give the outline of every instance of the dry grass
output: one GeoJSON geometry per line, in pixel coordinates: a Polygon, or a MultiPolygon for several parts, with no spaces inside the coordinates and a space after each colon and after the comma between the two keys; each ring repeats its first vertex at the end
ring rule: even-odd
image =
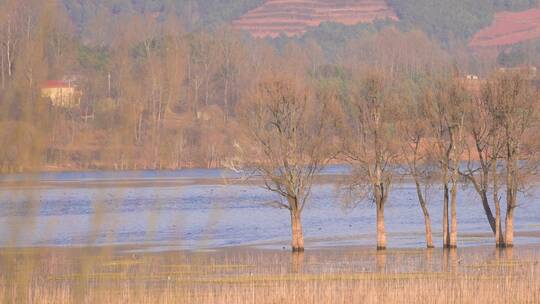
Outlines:
{"type": "Polygon", "coordinates": [[[180,252],[158,253],[132,253],[129,248],[41,249],[5,249],[0,252],[0,303],[7,303],[538,303],[540,299],[540,269],[538,247],[526,247],[502,252],[491,248],[473,248],[450,252],[439,250],[398,250],[379,253],[366,249],[340,249],[309,251],[302,255],[292,255],[288,252],[235,249],[206,253],[180,252]]]}

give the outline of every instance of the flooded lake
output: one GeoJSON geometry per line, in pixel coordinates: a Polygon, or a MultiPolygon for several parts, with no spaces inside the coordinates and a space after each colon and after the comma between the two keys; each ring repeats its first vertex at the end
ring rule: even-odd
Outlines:
{"type": "MultiPolygon", "coordinates": [[[[32,176],[26,175],[8,175],[0,178],[0,243],[1,247],[116,245],[132,244],[147,245],[154,250],[170,250],[179,249],[196,250],[238,246],[278,249],[289,246],[290,232],[290,217],[287,210],[275,208],[266,204],[279,198],[253,182],[249,184],[238,180],[239,176],[222,170],[185,170],[170,172],[145,171],[133,172],[51,173],[32,176]]],[[[328,177],[314,187],[311,199],[303,214],[303,222],[307,249],[335,246],[375,246],[375,209],[372,202],[359,202],[354,209],[344,207],[342,195],[334,182],[333,174],[339,173],[340,169],[330,168],[325,173],[328,177]]],[[[389,247],[400,248],[424,247],[424,229],[422,212],[418,204],[414,185],[405,182],[394,185],[386,209],[386,221],[389,247]]],[[[471,187],[461,189],[458,202],[459,246],[475,246],[493,243],[491,232],[476,193],[471,187]]],[[[540,244],[540,187],[534,187],[520,198],[520,205],[515,214],[516,244],[540,244]]],[[[433,188],[429,197],[429,209],[431,213],[435,244],[440,248],[441,238],[442,198],[437,188],[433,188]]]]}

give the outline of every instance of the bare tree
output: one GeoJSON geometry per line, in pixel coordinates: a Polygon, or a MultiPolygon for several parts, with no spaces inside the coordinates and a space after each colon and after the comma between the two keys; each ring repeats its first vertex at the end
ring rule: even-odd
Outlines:
{"type": "Polygon", "coordinates": [[[253,169],[263,180],[266,189],[278,194],[282,199],[275,204],[290,211],[292,231],[292,249],[295,253],[304,250],[304,244],[301,215],[308,201],[314,180],[317,175],[330,158],[328,151],[329,136],[327,130],[328,117],[325,113],[326,104],[325,100],[317,100],[309,87],[301,83],[298,78],[282,77],[271,77],[259,84],[252,95],[240,105],[241,125],[245,133],[245,142],[237,144],[237,148],[239,159],[244,168],[253,169]]]}
{"type": "Polygon", "coordinates": [[[222,93],[220,94],[223,99],[222,104],[225,122],[229,119],[230,114],[236,100],[236,93],[235,89],[238,84],[238,76],[242,58],[246,58],[245,50],[239,37],[233,33],[229,28],[219,32],[217,45],[219,57],[223,59],[216,73],[220,83],[219,87],[222,87],[222,93]]]}
{"type": "Polygon", "coordinates": [[[404,105],[405,110],[400,120],[399,128],[402,156],[403,162],[406,168],[404,173],[411,177],[414,182],[419,203],[424,217],[426,244],[427,248],[434,248],[430,215],[427,206],[427,193],[433,177],[436,165],[437,164],[433,164],[432,158],[427,147],[429,143],[429,131],[428,122],[424,119],[417,119],[426,116],[425,109],[422,103],[415,98],[405,100],[408,102],[404,105]]]}
{"type": "Polygon", "coordinates": [[[501,130],[500,126],[491,114],[489,109],[490,95],[490,91],[480,88],[478,93],[478,88],[473,81],[469,86],[469,88],[475,96],[471,98],[466,110],[466,127],[470,140],[465,142],[466,161],[466,165],[460,172],[473,186],[480,198],[488,221],[495,237],[496,246],[499,247],[504,244],[503,236],[501,230],[500,208],[498,178],[498,159],[500,158],[503,146],[501,140],[501,130]],[[495,208],[495,217],[490,206],[490,190],[492,193],[491,200],[495,208]]]}
{"type": "Polygon", "coordinates": [[[364,188],[375,203],[377,215],[377,249],[384,250],[387,245],[384,216],[384,210],[392,182],[394,171],[393,163],[397,155],[396,147],[393,141],[395,121],[392,115],[392,101],[389,91],[389,83],[380,72],[370,72],[361,81],[357,92],[352,94],[349,107],[345,112],[350,114],[342,132],[343,152],[346,161],[350,163],[353,168],[352,186],[364,188]]]}
{"type": "Polygon", "coordinates": [[[425,105],[427,115],[435,142],[434,149],[434,154],[439,164],[441,171],[441,181],[443,188],[443,246],[446,248],[453,248],[457,247],[457,195],[459,179],[459,167],[464,144],[464,105],[469,97],[463,86],[462,82],[452,77],[446,75],[435,81],[435,85],[431,89],[426,91],[425,105]]]}
{"type": "MultiPolygon", "coordinates": [[[[533,88],[526,76],[520,73],[505,72],[495,75],[484,87],[484,98],[489,107],[490,114],[500,127],[503,147],[502,161],[505,169],[504,173],[506,190],[506,210],[504,247],[514,247],[514,212],[518,204],[518,191],[525,185],[527,175],[534,164],[536,149],[532,148],[536,135],[530,134],[536,122],[538,107],[538,94],[533,88]]],[[[495,184],[496,190],[499,185],[495,184]]]]}

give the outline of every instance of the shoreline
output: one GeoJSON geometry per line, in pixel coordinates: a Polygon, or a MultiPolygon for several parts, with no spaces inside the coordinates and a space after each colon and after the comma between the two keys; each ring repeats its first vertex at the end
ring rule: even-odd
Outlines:
{"type": "MultiPolygon", "coordinates": [[[[258,186],[263,182],[259,175],[250,175],[224,168],[188,168],[173,170],[166,169],[132,170],[68,170],[10,173],[0,173],[0,188],[35,185],[47,187],[53,187],[61,184],[62,187],[78,187],[83,186],[87,187],[112,186],[128,187],[147,186],[164,187],[198,185],[247,185],[251,184],[258,186]]],[[[314,184],[328,184],[333,183],[337,185],[346,184],[346,178],[352,176],[345,171],[349,168],[347,164],[331,164],[315,177],[314,184]]],[[[406,184],[414,182],[410,175],[396,173],[393,184],[406,184]]],[[[540,175],[533,175],[528,178],[528,185],[533,186],[540,185],[540,175]]],[[[435,187],[438,181],[431,181],[435,187]]]]}
{"type": "MultiPolygon", "coordinates": [[[[254,244],[237,244],[228,246],[224,246],[191,248],[183,247],[181,243],[176,244],[172,243],[114,243],[92,244],[52,245],[44,245],[0,246],[0,252],[13,251],[76,251],[81,250],[98,251],[102,250],[115,252],[159,254],[164,254],[176,252],[195,254],[199,253],[247,251],[262,252],[269,252],[292,253],[290,249],[290,244],[285,241],[278,241],[262,242],[254,244]]],[[[342,250],[365,252],[378,251],[375,244],[371,245],[361,244],[339,244],[325,243],[324,239],[306,239],[305,253],[325,251],[337,252],[342,250]]],[[[468,239],[485,238],[493,237],[488,233],[473,232],[475,233],[462,233],[458,241],[464,242],[454,249],[460,250],[493,249],[504,250],[509,248],[499,248],[490,243],[473,243],[467,242],[468,239]]],[[[514,235],[518,238],[534,238],[538,241],[525,242],[518,240],[512,249],[527,248],[538,248],[540,253],[540,230],[528,230],[526,231],[516,231],[514,235]]],[[[435,246],[435,248],[428,248],[420,246],[389,246],[385,252],[408,251],[445,250],[450,249],[440,246],[435,246]]]]}
{"type": "MultiPolygon", "coordinates": [[[[165,176],[160,176],[144,177],[126,176],[94,178],[76,177],[63,179],[59,178],[41,178],[37,174],[24,178],[10,179],[9,176],[0,174],[0,188],[37,186],[46,187],[52,187],[56,186],[67,187],[86,187],[90,188],[95,187],[107,187],[111,186],[120,187],[144,187],[148,186],[157,187],[167,187],[201,185],[247,185],[260,186],[263,182],[260,176],[255,176],[247,178],[243,176],[165,176]]],[[[329,184],[333,184],[337,185],[346,184],[346,179],[351,175],[343,174],[324,173],[316,176],[314,181],[314,185],[329,184]]],[[[414,182],[410,176],[400,176],[395,179],[393,185],[401,185],[410,184],[414,182]]],[[[532,178],[529,182],[528,186],[536,186],[540,185],[540,176],[532,178]]],[[[128,171],[133,173],[138,172],[183,172],[181,171],[128,171]]],[[[436,187],[438,183],[434,182],[432,186],[436,187]]],[[[101,172],[106,174],[109,172],[101,172]]]]}
{"type": "Polygon", "coordinates": [[[358,303],[442,303],[440,299],[449,299],[453,302],[464,303],[482,302],[491,303],[537,303],[540,298],[540,244],[501,249],[491,246],[480,246],[452,249],[390,249],[379,251],[374,248],[342,247],[312,250],[296,254],[290,251],[259,249],[247,247],[222,248],[214,251],[184,251],[138,252],[132,247],[74,248],[60,248],[0,249],[0,302],[15,303],[27,302],[27,295],[33,295],[32,303],[197,303],[237,303],[241,304],[264,303],[358,303]]]}

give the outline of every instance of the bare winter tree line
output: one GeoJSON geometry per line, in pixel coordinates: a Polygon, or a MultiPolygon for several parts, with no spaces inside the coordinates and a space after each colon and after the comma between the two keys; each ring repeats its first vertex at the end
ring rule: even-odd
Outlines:
{"type": "Polygon", "coordinates": [[[512,247],[514,243],[514,211],[519,205],[518,196],[536,172],[538,139],[533,133],[538,132],[538,95],[536,87],[529,78],[520,73],[498,72],[482,83],[472,83],[450,74],[436,75],[432,80],[412,90],[403,87],[403,81],[375,69],[360,74],[350,85],[342,98],[319,87],[306,88],[304,83],[289,77],[276,76],[262,82],[245,105],[241,121],[245,129],[243,141],[237,145],[239,159],[246,168],[255,168],[261,175],[267,189],[283,197],[280,206],[289,210],[291,215],[293,252],[303,250],[301,214],[308,200],[315,176],[331,161],[346,162],[353,168],[347,189],[373,201],[377,212],[377,249],[387,248],[384,212],[393,183],[407,178],[413,181],[417,192],[419,205],[424,216],[427,248],[434,248],[426,188],[437,185],[443,198],[443,247],[456,249],[458,237],[457,207],[460,185],[470,183],[478,194],[479,208],[483,208],[497,247],[512,247]],[[506,208],[503,226],[501,203],[506,208]]]}
{"type": "Polygon", "coordinates": [[[174,169],[190,167],[223,167],[230,164],[256,170],[262,176],[265,186],[283,199],[277,204],[290,211],[294,251],[304,250],[301,215],[309,201],[313,183],[328,163],[346,163],[353,169],[345,191],[357,200],[366,199],[373,201],[377,211],[377,248],[387,248],[384,211],[394,184],[406,178],[414,182],[425,223],[427,247],[434,247],[427,190],[430,186],[440,188],[443,202],[443,247],[457,247],[458,233],[457,209],[460,186],[467,183],[475,188],[498,247],[513,246],[513,212],[520,204],[518,195],[536,171],[538,143],[538,97],[535,77],[518,71],[499,71],[491,64],[478,61],[474,66],[460,49],[444,50],[420,31],[403,32],[388,28],[351,41],[334,62],[327,60],[317,43],[311,40],[291,40],[278,47],[264,40],[255,40],[226,28],[213,31],[185,32],[174,15],[159,21],[152,15],[120,16],[113,20],[96,20],[83,40],[57,2],[30,0],[24,1],[9,0],[0,2],[0,171],[11,172],[57,169],[174,169]],[[44,82],[72,78],[82,92],[81,102],[75,107],[56,107],[40,93],[44,82]],[[473,67],[481,76],[481,80],[467,80],[459,70],[466,71],[473,67]]]}

